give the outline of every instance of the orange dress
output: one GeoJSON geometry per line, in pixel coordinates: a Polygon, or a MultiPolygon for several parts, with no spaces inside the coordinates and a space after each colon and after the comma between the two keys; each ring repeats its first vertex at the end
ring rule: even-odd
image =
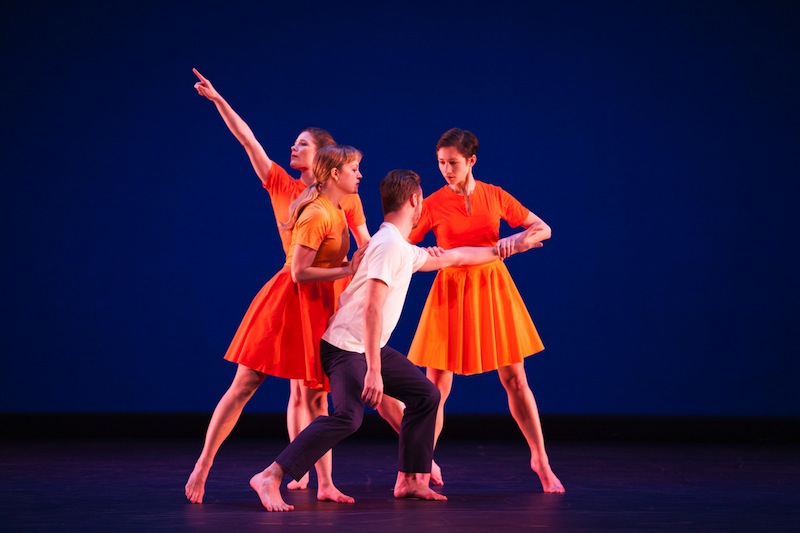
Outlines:
{"type": "MultiPolygon", "coordinates": [[[[486,372],[522,361],[525,357],[541,351],[544,347],[530,316],[505,264],[499,259],[483,265],[449,267],[437,272],[407,357],[417,365],[468,375],[486,372]]],[[[408,238],[412,242],[419,242],[429,230],[433,230],[438,246],[447,249],[463,246],[494,246],[499,239],[500,220],[504,219],[511,227],[519,227],[530,211],[500,187],[476,181],[475,191],[470,195],[471,215],[467,211],[465,197],[445,186],[424,199],[421,220],[408,238]]]]}
{"type": "MultiPolygon", "coordinates": [[[[303,379],[310,388],[330,390],[319,360],[319,341],[337,304],[338,296],[347,285],[349,277],[329,282],[312,282],[294,283],[291,278],[290,265],[294,246],[300,244],[318,251],[313,266],[332,267],[341,265],[349,249],[348,225],[353,228],[366,222],[358,195],[348,195],[340,203],[341,209],[334,207],[325,197],[319,197],[302,211],[293,231],[280,232],[287,256],[285,266],[264,285],[254,298],[244,316],[225,355],[225,359],[273,376],[294,379],[303,379]]],[[[284,169],[273,163],[268,180],[264,185],[270,193],[277,222],[288,220],[288,205],[306,188],[299,180],[291,178],[284,169]]]]}

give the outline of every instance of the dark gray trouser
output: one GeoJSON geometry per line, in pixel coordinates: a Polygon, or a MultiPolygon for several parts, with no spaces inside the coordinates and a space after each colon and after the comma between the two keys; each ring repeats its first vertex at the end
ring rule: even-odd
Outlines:
{"type": "MultiPolygon", "coordinates": [[[[322,340],[321,345],[321,363],[330,380],[332,401],[335,412],[330,416],[319,416],[297,436],[275,460],[293,479],[298,480],[330,449],[357,430],[363,421],[364,404],[361,398],[366,370],[365,354],[342,350],[322,340]]],[[[400,428],[398,471],[406,473],[429,473],[431,469],[436,414],[440,398],[439,391],[414,364],[398,351],[386,346],[381,351],[381,372],[384,384],[384,393],[405,403],[406,407],[400,428]]]]}

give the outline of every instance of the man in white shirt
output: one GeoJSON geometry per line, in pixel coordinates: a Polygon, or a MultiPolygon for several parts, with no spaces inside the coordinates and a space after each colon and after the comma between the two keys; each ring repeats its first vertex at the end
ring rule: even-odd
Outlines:
{"type": "Polygon", "coordinates": [[[280,494],[280,484],[285,473],[299,480],[322,455],[361,426],[365,405],[376,409],[385,393],[405,403],[406,407],[400,428],[398,473],[394,491],[395,497],[441,501],[447,498],[429,488],[435,423],[440,393],[421,371],[402,354],[386,344],[399,319],[413,272],[437,270],[449,266],[485,263],[542,245],[536,238],[539,228],[535,225],[511,237],[499,241],[496,247],[463,247],[445,251],[439,248],[425,249],[407,243],[407,237],[420,218],[423,196],[418,175],[411,170],[392,170],[380,183],[384,222],[373,237],[350,284],[340,297],[339,308],[330,320],[321,342],[321,358],[324,369],[330,379],[334,413],[330,416],[318,417],[292,441],[267,469],[253,476],[250,482],[267,511],[291,511],[294,507],[285,503],[280,494]]]}

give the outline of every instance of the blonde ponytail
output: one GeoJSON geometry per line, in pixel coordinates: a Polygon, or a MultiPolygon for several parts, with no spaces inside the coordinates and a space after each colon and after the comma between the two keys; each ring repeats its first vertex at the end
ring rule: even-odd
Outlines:
{"type": "Polygon", "coordinates": [[[305,206],[310,203],[318,197],[320,193],[319,190],[321,183],[316,180],[306,188],[289,206],[289,218],[287,221],[280,223],[281,231],[287,231],[293,229],[300,214],[305,206]]]}

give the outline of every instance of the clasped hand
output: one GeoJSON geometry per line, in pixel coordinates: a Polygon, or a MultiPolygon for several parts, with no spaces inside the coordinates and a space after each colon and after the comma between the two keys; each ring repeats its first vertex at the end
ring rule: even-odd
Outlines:
{"type": "Polygon", "coordinates": [[[543,246],[542,241],[535,241],[537,235],[542,229],[542,222],[535,222],[523,232],[501,239],[496,243],[495,248],[496,252],[500,259],[504,259],[514,254],[523,252],[533,248],[539,248],[543,246]]]}

